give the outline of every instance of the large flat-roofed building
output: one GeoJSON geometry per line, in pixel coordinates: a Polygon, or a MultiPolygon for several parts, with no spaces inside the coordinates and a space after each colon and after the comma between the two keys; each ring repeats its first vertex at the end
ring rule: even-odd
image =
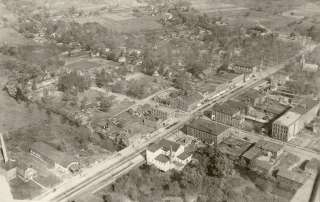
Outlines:
{"type": "Polygon", "coordinates": [[[53,147],[43,142],[36,142],[31,145],[30,150],[31,155],[35,157],[46,164],[49,167],[54,168],[58,170],[60,170],[64,172],[69,172],[67,171],[75,172],[79,170],[79,163],[70,156],[69,155],[64,153],[57,150],[53,147]]]}
{"type": "Polygon", "coordinates": [[[304,101],[299,104],[288,111],[276,120],[274,122],[272,125],[272,137],[286,142],[290,140],[305,127],[305,125],[311,122],[317,115],[319,108],[319,100],[305,99],[304,101]]]}
{"type": "Polygon", "coordinates": [[[212,144],[216,145],[218,144],[224,139],[229,136],[229,130],[228,132],[229,127],[226,126],[209,120],[203,119],[199,119],[192,121],[190,124],[186,125],[186,131],[187,135],[193,136],[197,138],[203,142],[208,144],[212,144]]]}
{"type": "Polygon", "coordinates": [[[214,105],[206,114],[211,120],[228,125],[239,128],[241,128],[241,124],[242,124],[244,120],[244,116],[242,116],[246,113],[247,109],[246,105],[240,102],[235,101],[231,100],[228,100],[227,102],[219,104],[214,105]]]}

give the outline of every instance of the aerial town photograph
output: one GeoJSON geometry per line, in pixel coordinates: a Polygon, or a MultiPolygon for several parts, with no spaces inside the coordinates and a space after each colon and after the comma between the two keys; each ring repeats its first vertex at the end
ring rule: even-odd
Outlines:
{"type": "Polygon", "coordinates": [[[44,0],[0,0],[0,202],[320,202],[320,0],[44,0]]]}

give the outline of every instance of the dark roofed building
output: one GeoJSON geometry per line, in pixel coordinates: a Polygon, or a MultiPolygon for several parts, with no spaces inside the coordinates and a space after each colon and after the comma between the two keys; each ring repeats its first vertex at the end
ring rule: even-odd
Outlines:
{"type": "Polygon", "coordinates": [[[271,152],[272,156],[270,156],[274,159],[275,159],[284,151],[283,146],[283,145],[268,141],[264,140],[259,140],[255,145],[255,147],[257,147],[264,151],[265,152],[271,152]]]}
{"type": "Polygon", "coordinates": [[[247,106],[243,103],[231,100],[227,100],[229,101],[223,103],[214,105],[206,114],[208,115],[211,120],[235,127],[241,128],[242,122],[243,124],[244,119],[243,115],[246,114],[247,110],[247,106]]]}
{"type": "Polygon", "coordinates": [[[309,176],[307,173],[303,172],[293,171],[282,169],[280,169],[277,173],[277,175],[276,176],[280,187],[287,189],[293,190],[295,191],[299,188],[305,183],[309,176]]]}
{"type": "Polygon", "coordinates": [[[41,161],[45,163],[50,167],[58,169],[66,172],[67,171],[75,172],[75,171],[79,170],[79,163],[73,158],[67,154],[64,153],[57,150],[51,146],[45,143],[41,142],[36,142],[31,145],[30,149],[30,153],[41,161]]]}
{"type": "Polygon", "coordinates": [[[219,150],[223,153],[230,159],[236,162],[241,159],[239,158],[251,147],[252,143],[236,138],[232,137],[228,137],[219,144],[219,150]]]}
{"type": "Polygon", "coordinates": [[[175,152],[179,149],[180,145],[178,143],[171,141],[170,141],[166,139],[163,139],[161,140],[157,143],[150,145],[148,149],[149,150],[153,152],[154,152],[160,149],[165,150],[163,151],[167,152],[171,150],[174,152],[175,152]]]}
{"type": "Polygon", "coordinates": [[[319,105],[319,101],[317,100],[310,99],[306,99],[304,100],[299,104],[291,109],[289,110],[299,114],[304,114],[310,111],[310,110],[318,105],[319,105]]]}
{"type": "Polygon", "coordinates": [[[208,144],[212,144],[213,142],[216,146],[218,144],[225,138],[229,135],[228,128],[230,128],[226,126],[209,120],[203,119],[198,119],[191,122],[191,123],[186,126],[186,131],[187,135],[191,135],[208,144]]]}
{"type": "Polygon", "coordinates": [[[249,90],[239,96],[238,95],[238,100],[242,102],[247,104],[248,105],[255,106],[264,102],[265,101],[265,97],[262,93],[257,90],[253,89],[249,89],[249,90]]]}

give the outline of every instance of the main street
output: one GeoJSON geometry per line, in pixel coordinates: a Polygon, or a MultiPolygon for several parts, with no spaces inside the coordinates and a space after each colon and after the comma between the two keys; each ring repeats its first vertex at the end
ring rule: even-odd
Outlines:
{"type": "MultiPolygon", "coordinates": [[[[171,127],[162,128],[148,135],[149,138],[144,138],[143,140],[133,144],[116,154],[108,161],[105,161],[87,170],[81,175],[75,176],[69,180],[55,188],[54,191],[49,191],[35,198],[42,201],[66,201],[72,198],[78,194],[85,191],[89,188],[110,177],[109,173],[117,173],[120,177],[121,170],[125,164],[140,155],[148,146],[148,145],[161,139],[171,135],[173,132],[178,130],[183,127],[185,123],[196,117],[198,113],[200,113],[208,109],[217,103],[223,102],[244,92],[250,88],[255,86],[262,80],[274,73],[285,67],[286,63],[272,67],[268,67],[265,71],[261,72],[254,78],[241,85],[234,89],[228,91],[218,97],[210,98],[206,98],[207,102],[201,106],[198,107],[185,116],[180,117],[175,120],[171,127]]],[[[317,46],[309,46],[308,48],[300,52],[297,56],[313,50],[317,46]]]]}

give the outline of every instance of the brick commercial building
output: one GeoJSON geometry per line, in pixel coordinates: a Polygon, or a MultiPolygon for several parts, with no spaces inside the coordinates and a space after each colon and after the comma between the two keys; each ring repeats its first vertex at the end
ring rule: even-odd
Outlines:
{"type": "Polygon", "coordinates": [[[186,125],[186,131],[187,135],[193,136],[197,138],[203,142],[208,144],[212,144],[216,145],[218,144],[230,134],[227,126],[208,120],[202,119],[193,120],[190,124],[186,125]]]}
{"type": "Polygon", "coordinates": [[[210,110],[205,113],[211,120],[228,125],[239,128],[243,127],[241,126],[244,120],[244,115],[245,113],[246,115],[247,109],[246,105],[240,102],[229,100],[226,102],[221,104],[217,104],[213,106],[210,110]]]}
{"type": "Polygon", "coordinates": [[[307,124],[311,122],[317,115],[319,108],[319,100],[306,99],[305,100],[296,106],[288,111],[276,120],[274,122],[272,125],[272,137],[280,140],[286,142],[290,140],[296,136],[305,126],[307,124]]]}

